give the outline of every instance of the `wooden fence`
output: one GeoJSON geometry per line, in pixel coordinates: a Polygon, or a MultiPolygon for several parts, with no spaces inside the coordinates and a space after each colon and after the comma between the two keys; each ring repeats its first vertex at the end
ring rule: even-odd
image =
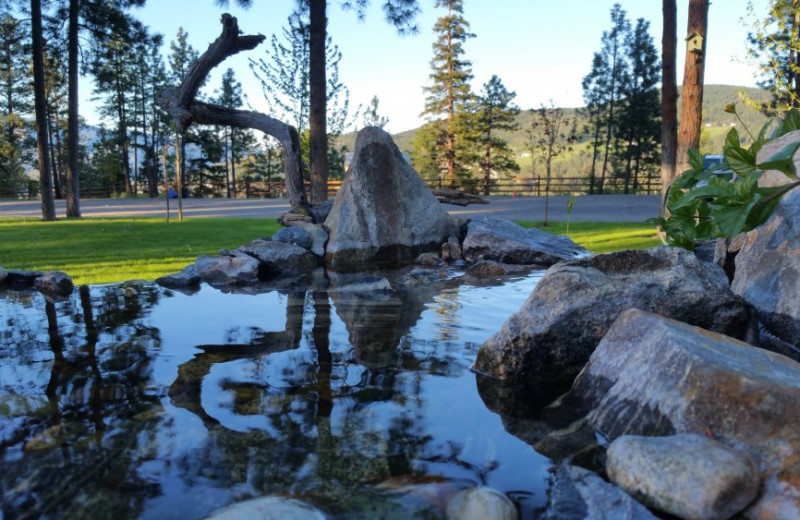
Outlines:
{"type": "MultiPolygon", "coordinates": [[[[524,196],[545,196],[546,180],[540,177],[518,177],[514,178],[493,180],[489,195],[524,196]]],[[[282,180],[269,182],[257,181],[237,181],[236,198],[281,198],[286,196],[285,185],[282,180]]],[[[549,195],[581,195],[590,193],[590,182],[588,177],[565,177],[550,179],[549,195]]],[[[222,197],[227,195],[226,185],[206,183],[202,185],[188,184],[186,191],[189,197],[222,197]]],[[[629,194],[655,194],[660,193],[661,184],[659,176],[645,179],[629,186],[629,194]]],[[[602,193],[624,193],[624,179],[616,178],[607,178],[604,183],[602,193]]],[[[124,195],[115,194],[110,189],[81,190],[81,198],[111,198],[124,195]]],[[[0,198],[37,199],[40,195],[37,193],[30,197],[24,194],[5,193],[0,189],[0,198]]],[[[328,180],[329,196],[334,197],[343,183],[339,180],[328,180]]],[[[428,185],[433,188],[448,188],[446,184],[427,181],[428,185]]],[[[599,193],[599,178],[593,185],[592,193],[599,193]]],[[[484,195],[483,190],[479,187],[474,190],[477,195],[484,195]]],[[[310,189],[307,183],[306,190],[310,189]]]]}

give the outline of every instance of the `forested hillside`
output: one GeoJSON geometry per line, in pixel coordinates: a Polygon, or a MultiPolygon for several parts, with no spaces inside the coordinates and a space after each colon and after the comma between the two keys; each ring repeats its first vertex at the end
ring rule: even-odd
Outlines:
{"type": "MultiPolygon", "coordinates": [[[[704,127],[701,136],[701,152],[708,154],[720,153],[726,135],[732,126],[737,125],[735,116],[724,111],[726,104],[737,103],[739,113],[747,126],[755,133],[768,121],[767,117],[748,105],[744,100],[748,98],[757,101],[765,101],[769,99],[769,93],[762,89],[725,85],[706,85],[704,91],[703,114],[704,127]]],[[[570,177],[585,176],[590,168],[591,159],[590,136],[586,134],[588,130],[588,121],[580,108],[564,108],[565,119],[571,127],[574,122],[579,137],[570,150],[555,159],[553,165],[555,177],[570,177]]],[[[529,129],[536,115],[529,109],[521,111],[517,118],[518,127],[516,131],[499,133],[501,137],[507,140],[521,168],[520,176],[529,177],[543,174],[543,166],[532,156],[525,130],[529,129]]],[[[393,136],[400,149],[409,154],[413,153],[412,142],[417,129],[397,133],[393,136]]],[[[356,134],[348,134],[338,138],[338,144],[352,151],[356,134]]]]}

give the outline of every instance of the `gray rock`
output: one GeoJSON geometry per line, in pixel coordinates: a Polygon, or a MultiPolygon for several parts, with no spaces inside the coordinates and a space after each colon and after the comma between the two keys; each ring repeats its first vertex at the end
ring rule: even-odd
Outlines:
{"type": "Polygon", "coordinates": [[[439,266],[443,264],[442,260],[438,254],[434,252],[427,252],[421,254],[415,259],[414,264],[424,267],[430,268],[434,268],[439,266]]]}
{"type": "MultiPolygon", "coordinates": [[[[764,162],[790,144],[800,141],[800,130],[795,130],[767,143],[758,151],[757,158],[757,163],[764,162]]],[[[759,186],[764,187],[770,187],[783,185],[793,181],[781,172],[776,170],[768,170],[763,172],[758,182],[759,186]]],[[[800,171],[800,153],[796,152],[793,158],[797,171],[800,171]]]]}
{"type": "Polygon", "coordinates": [[[464,258],[469,262],[476,262],[482,260],[493,260],[510,264],[523,264],[547,267],[564,260],[573,260],[589,253],[566,236],[548,233],[534,228],[526,229],[508,220],[488,217],[476,217],[467,223],[467,233],[462,245],[464,258]]]}
{"type": "Polygon", "coordinates": [[[342,271],[361,269],[364,265],[394,266],[411,263],[420,252],[438,250],[454,229],[451,219],[419,176],[405,160],[388,133],[376,127],[367,127],[358,132],[353,159],[345,179],[325,223],[330,235],[326,253],[326,263],[330,269],[342,271]]]}
{"type": "Polygon", "coordinates": [[[65,273],[57,271],[50,271],[44,273],[34,281],[33,288],[48,296],[61,297],[70,295],[74,289],[74,284],[71,278],[65,273]]]}
{"type": "Polygon", "coordinates": [[[506,495],[494,489],[487,487],[476,487],[462,490],[455,495],[447,504],[446,515],[447,520],[517,520],[519,515],[516,507],[506,495]]]}
{"type": "Polygon", "coordinates": [[[330,278],[332,285],[328,291],[343,293],[369,293],[376,292],[389,293],[393,291],[391,284],[385,276],[377,275],[367,275],[340,273],[331,273],[330,278]]]}
{"type": "Polygon", "coordinates": [[[728,337],[649,313],[632,309],[621,315],[605,336],[567,395],[562,398],[562,406],[579,414],[585,413],[589,424],[613,440],[623,435],[672,435],[680,433],[711,435],[720,442],[740,452],[747,453],[756,464],[764,481],[759,498],[746,511],[746,517],[754,519],[792,518],[800,509],[800,433],[796,419],[800,416],[800,364],[780,355],[744,343],[728,337]]]}
{"type": "Polygon", "coordinates": [[[204,520],[325,520],[325,515],[311,505],[296,499],[279,496],[267,496],[233,504],[217,511],[206,517],[204,520]]]}
{"type": "Polygon", "coordinates": [[[298,213],[288,212],[279,216],[277,220],[283,226],[289,227],[297,225],[301,223],[314,224],[314,218],[306,213],[298,213]]]}
{"type": "Polygon", "coordinates": [[[297,226],[293,226],[291,227],[284,227],[280,229],[273,235],[272,240],[296,245],[304,249],[311,250],[312,241],[310,233],[301,227],[297,226]]]}
{"type": "Polygon", "coordinates": [[[6,271],[5,283],[8,285],[16,288],[27,289],[33,288],[36,279],[37,279],[45,274],[40,271],[27,271],[12,269],[6,271]]]}
{"type": "Polygon", "coordinates": [[[760,479],[756,466],[748,456],[737,452],[703,435],[685,434],[665,437],[621,436],[610,445],[607,454],[606,471],[611,481],[652,508],[682,518],[690,518],[700,520],[725,520],[742,511],[756,496],[759,490],[760,479]]]}
{"type": "Polygon", "coordinates": [[[491,278],[507,276],[509,272],[507,265],[496,261],[483,260],[477,262],[466,269],[466,273],[477,278],[491,278]]]}
{"type": "Polygon", "coordinates": [[[555,469],[548,494],[549,499],[546,511],[543,517],[547,520],[656,520],[655,516],[645,507],[616,486],[607,482],[594,473],[582,468],[563,464],[555,469]]]}
{"type": "Polygon", "coordinates": [[[447,262],[456,262],[463,259],[463,254],[461,245],[457,237],[453,236],[449,236],[447,241],[442,245],[441,252],[441,258],[447,262]]]}
{"type": "Polygon", "coordinates": [[[791,344],[800,345],[800,306],[797,301],[800,290],[800,190],[795,189],[784,197],[772,218],[764,225],[748,233],[735,259],[735,272],[731,288],[754,306],[758,317],[770,333],[791,344]]]}
{"type": "Polygon", "coordinates": [[[243,254],[237,254],[232,256],[222,256],[202,255],[198,257],[194,265],[194,271],[202,280],[212,285],[223,286],[227,285],[236,286],[254,284],[258,282],[259,269],[259,261],[251,256],[243,254]]]}
{"type": "Polygon", "coordinates": [[[629,308],[637,308],[681,320],[736,337],[745,338],[750,320],[750,310],[746,303],[730,291],[725,274],[718,266],[700,261],[690,252],[677,248],[661,247],[642,251],[623,251],[562,263],[549,269],[535,288],[520,311],[510,317],[499,331],[480,347],[475,364],[476,371],[505,381],[523,391],[538,378],[558,378],[571,380],[581,369],[600,340],[618,316],[629,308]]]}
{"type": "Polygon", "coordinates": [[[156,279],[155,282],[164,287],[168,288],[181,290],[198,288],[201,282],[201,277],[196,273],[194,264],[186,266],[181,272],[163,276],[156,279]]]}
{"type": "Polygon", "coordinates": [[[299,223],[294,226],[299,227],[309,233],[311,240],[310,250],[316,257],[324,258],[326,247],[329,237],[328,233],[324,225],[318,224],[299,223]]]}
{"type": "Polygon", "coordinates": [[[261,265],[262,272],[266,277],[275,276],[282,273],[311,271],[316,267],[317,261],[313,254],[308,250],[293,244],[272,240],[256,239],[238,248],[233,252],[248,255],[258,260],[261,265]]]}

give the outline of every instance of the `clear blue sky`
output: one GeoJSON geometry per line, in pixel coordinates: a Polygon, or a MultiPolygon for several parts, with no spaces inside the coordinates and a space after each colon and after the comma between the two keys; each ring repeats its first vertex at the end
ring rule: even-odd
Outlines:
{"type": "MultiPolygon", "coordinates": [[[[538,107],[552,99],[560,107],[582,106],[581,79],[589,70],[593,53],[599,49],[602,32],[610,27],[609,11],[615,2],[611,0],[465,0],[465,15],[476,37],[465,44],[466,58],[472,61],[475,92],[495,73],[500,77],[508,89],[517,92],[517,104],[524,109],[538,107]]],[[[418,19],[419,33],[413,36],[399,36],[393,27],[385,22],[380,7],[382,0],[373,0],[365,22],[359,22],[355,13],[341,10],[339,0],[328,0],[329,33],[344,55],[340,68],[341,81],[350,88],[352,105],[367,104],[374,94],[380,99],[379,113],[389,118],[388,131],[397,132],[413,128],[423,123],[419,115],[425,106],[422,87],[428,84],[434,36],[432,26],[442,10],[433,8],[433,0],[420,0],[422,12],[418,19]]],[[[243,33],[279,34],[295,4],[294,0],[254,0],[250,10],[239,9],[232,0],[227,9],[218,8],[213,0],[151,0],[134,14],[155,31],[165,35],[165,54],[180,25],[189,33],[189,41],[201,53],[220,33],[219,15],[226,11],[236,16],[243,33]]],[[[755,85],[754,66],[746,62],[745,37],[752,23],[746,19],[748,0],[715,0],[710,6],[706,75],[706,84],[755,85]]],[[[266,42],[256,49],[228,60],[219,66],[206,88],[207,93],[219,86],[221,73],[228,67],[233,67],[254,109],[267,111],[263,96],[249,69],[247,58],[266,58],[270,45],[266,42]]],[[[653,39],[659,48],[661,39],[661,2],[654,0],[628,0],[620,2],[632,22],[641,17],[650,21],[653,39]]],[[[678,0],[678,36],[680,42],[686,34],[687,0],[678,0]]],[[[766,13],[768,0],[751,0],[760,18],[766,13]]],[[[682,81],[683,45],[678,46],[678,83],[682,81]]],[[[96,121],[86,102],[81,112],[92,123],[96,121]]],[[[80,87],[85,95],[92,88],[88,80],[80,87]]]]}

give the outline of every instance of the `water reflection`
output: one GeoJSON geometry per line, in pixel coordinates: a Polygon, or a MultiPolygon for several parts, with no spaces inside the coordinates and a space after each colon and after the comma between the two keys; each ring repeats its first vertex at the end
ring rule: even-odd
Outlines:
{"type": "Polygon", "coordinates": [[[80,288],[66,301],[51,303],[37,295],[9,292],[0,296],[0,311],[5,328],[0,333],[0,486],[3,518],[200,518],[230,502],[269,493],[297,496],[316,504],[332,518],[439,518],[441,502],[409,491],[408,482],[437,487],[438,491],[483,483],[514,494],[528,519],[543,504],[547,461],[504,430],[500,420],[482,405],[469,369],[478,345],[523,302],[536,280],[522,279],[500,288],[431,286],[383,295],[317,291],[272,292],[258,295],[226,294],[205,286],[196,295],[185,295],[145,283],[80,288]]]}

